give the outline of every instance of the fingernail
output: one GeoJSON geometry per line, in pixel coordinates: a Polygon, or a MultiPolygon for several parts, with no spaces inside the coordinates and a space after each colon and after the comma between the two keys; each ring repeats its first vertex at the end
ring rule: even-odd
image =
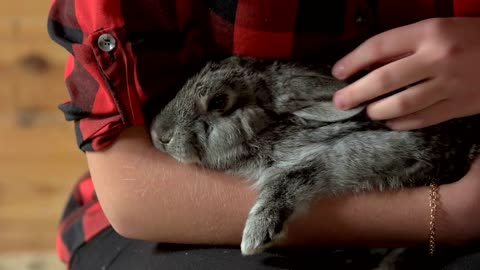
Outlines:
{"type": "Polygon", "coordinates": [[[332,72],[334,76],[340,79],[343,79],[345,75],[345,67],[342,65],[338,65],[334,66],[334,67],[332,72]]]}
{"type": "Polygon", "coordinates": [[[341,94],[336,94],[334,97],[334,103],[337,108],[343,110],[347,109],[347,104],[345,99],[343,95],[341,94]]]}

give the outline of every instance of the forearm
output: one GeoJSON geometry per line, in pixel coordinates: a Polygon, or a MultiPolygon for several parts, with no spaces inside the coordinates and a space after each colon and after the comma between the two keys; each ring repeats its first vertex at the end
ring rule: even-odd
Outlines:
{"type": "MultiPolygon", "coordinates": [[[[252,206],[256,195],[249,182],[219,173],[199,169],[195,166],[181,165],[171,158],[155,150],[150,144],[144,129],[135,128],[125,132],[112,147],[102,153],[88,153],[87,157],[98,197],[107,216],[116,230],[127,237],[166,242],[202,244],[240,244],[243,226],[249,210],[252,206]]],[[[294,220],[290,226],[286,244],[291,245],[314,245],[357,244],[388,245],[426,243],[428,235],[429,212],[428,199],[429,189],[425,187],[391,193],[374,193],[325,198],[314,203],[309,212],[294,220]]],[[[456,242],[465,237],[452,232],[452,223],[448,215],[440,215],[438,223],[439,242],[456,242]]],[[[443,186],[440,191],[442,200],[448,200],[446,189],[451,186],[443,186]]]]}
{"type": "Polygon", "coordinates": [[[255,198],[255,193],[240,179],[234,179],[217,172],[206,171],[193,166],[183,165],[152,147],[143,128],[133,128],[124,132],[113,146],[101,153],[87,153],[87,159],[97,194],[103,209],[113,227],[124,236],[141,239],[180,243],[239,243],[239,233],[242,228],[242,224],[255,198]]]}

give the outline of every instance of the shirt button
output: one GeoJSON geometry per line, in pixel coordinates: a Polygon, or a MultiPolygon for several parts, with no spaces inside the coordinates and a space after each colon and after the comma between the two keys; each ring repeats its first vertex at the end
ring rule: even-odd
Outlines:
{"type": "Polygon", "coordinates": [[[102,34],[98,39],[98,46],[101,50],[105,52],[109,52],[113,50],[116,46],[116,41],[112,35],[105,33],[106,34],[102,34]]]}

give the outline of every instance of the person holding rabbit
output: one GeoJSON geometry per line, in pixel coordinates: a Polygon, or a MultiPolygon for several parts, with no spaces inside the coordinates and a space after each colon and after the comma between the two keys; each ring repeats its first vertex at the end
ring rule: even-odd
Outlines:
{"type": "MultiPolygon", "coordinates": [[[[328,259],[319,260],[320,248],[426,246],[431,232],[430,223],[429,187],[318,198],[309,210],[291,224],[283,243],[287,253],[266,252],[256,256],[242,256],[239,247],[245,222],[258,194],[242,178],[182,163],[154,148],[149,136],[150,108],[157,109],[168,103],[185,82],[211,60],[218,60],[234,55],[266,59],[287,59],[333,65],[332,75],[340,80],[350,79],[365,69],[368,73],[339,90],[331,99],[337,109],[347,111],[365,103],[365,114],[371,119],[384,122],[393,130],[412,130],[433,126],[451,119],[477,115],[480,111],[480,80],[476,66],[480,59],[480,4],[473,0],[437,1],[418,0],[398,1],[281,1],[250,1],[246,0],[216,1],[88,1],[54,0],[50,9],[48,27],[51,38],[70,52],[64,78],[71,98],[60,106],[67,119],[74,122],[78,146],[85,153],[90,172],[79,180],[65,209],[57,239],[58,256],[72,269],[94,269],[105,265],[112,269],[145,269],[158,267],[180,269],[265,268],[300,267],[306,261],[315,262],[317,266],[329,264],[328,259]],[[390,94],[401,87],[405,90],[390,94]]],[[[480,201],[480,163],[476,160],[461,179],[438,187],[440,213],[436,214],[435,239],[436,255],[426,265],[459,265],[468,260],[471,265],[478,264],[479,254],[474,245],[480,236],[480,223],[477,206],[480,201]],[[466,248],[453,252],[451,246],[466,248]],[[444,247],[449,251],[439,256],[444,247]]]]}

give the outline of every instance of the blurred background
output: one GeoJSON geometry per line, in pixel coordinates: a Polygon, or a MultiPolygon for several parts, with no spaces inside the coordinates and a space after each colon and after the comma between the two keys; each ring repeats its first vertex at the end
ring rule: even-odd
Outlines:
{"type": "Polygon", "coordinates": [[[63,69],[67,54],[65,50],[49,39],[46,26],[50,0],[0,0],[0,270],[48,270],[65,269],[58,261],[54,253],[55,247],[55,234],[62,211],[70,191],[76,180],[87,168],[83,154],[76,147],[73,125],[65,121],[61,113],[56,106],[69,98],[63,79],[63,69]]]}

